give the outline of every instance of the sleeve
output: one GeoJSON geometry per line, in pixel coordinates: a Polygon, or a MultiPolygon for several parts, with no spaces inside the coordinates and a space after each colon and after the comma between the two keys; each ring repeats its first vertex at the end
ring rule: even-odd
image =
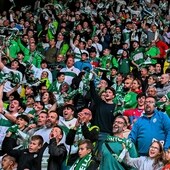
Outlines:
{"type": "Polygon", "coordinates": [[[74,39],[70,38],[70,45],[73,51],[74,51],[76,47],[73,42],[73,40],[74,39]]]}
{"type": "Polygon", "coordinates": [[[112,57],[112,66],[113,66],[117,68],[118,68],[118,63],[116,58],[114,57],[112,57]]]}
{"type": "Polygon", "coordinates": [[[2,72],[7,73],[9,73],[11,70],[12,72],[12,70],[8,68],[5,66],[4,66],[2,70],[2,72]]]}
{"type": "Polygon", "coordinates": [[[42,59],[41,56],[37,55],[36,60],[36,67],[41,68],[41,63],[42,59]]]}
{"type": "Polygon", "coordinates": [[[98,105],[100,104],[102,100],[96,92],[94,82],[92,81],[90,81],[90,91],[92,99],[94,100],[95,104],[99,104],[98,105]]]}
{"type": "Polygon", "coordinates": [[[140,168],[142,163],[143,163],[143,161],[142,157],[135,158],[131,158],[128,152],[127,152],[125,157],[125,161],[127,165],[131,166],[138,169],[140,168]]]}
{"type": "Polygon", "coordinates": [[[61,159],[65,157],[63,156],[65,156],[67,152],[65,147],[64,144],[57,145],[56,139],[54,138],[50,140],[49,147],[49,152],[50,156],[54,156],[62,158],[61,159]]]}
{"type": "Polygon", "coordinates": [[[136,148],[134,144],[135,143],[132,143],[132,147],[128,149],[130,150],[129,151],[130,157],[135,158],[138,156],[136,148]]]}
{"type": "Polygon", "coordinates": [[[111,85],[112,87],[113,83],[110,79],[107,78],[107,73],[105,72],[103,72],[101,79],[103,79],[107,81],[110,87],[111,85]]]}
{"type": "Polygon", "coordinates": [[[12,43],[9,47],[9,49],[10,57],[15,58],[17,58],[17,51],[18,53],[20,49],[17,42],[12,41],[12,43]]]}
{"type": "Polygon", "coordinates": [[[138,131],[138,122],[135,122],[130,133],[128,137],[135,145],[137,141],[138,131]]]}
{"type": "Polygon", "coordinates": [[[2,143],[2,152],[5,154],[6,153],[10,154],[8,153],[12,153],[10,152],[14,149],[13,148],[17,146],[16,141],[14,138],[9,137],[5,137],[2,143]]]}
{"type": "Polygon", "coordinates": [[[137,100],[136,97],[137,99],[137,94],[135,93],[130,93],[132,94],[128,93],[127,96],[126,94],[124,99],[125,99],[124,107],[127,108],[135,108],[137,104],[137,100]]]}
{"type": "Polygon", "coordinates": [[[66,55],[67,52],[69,48],[69,45],[65,43],[65,45],[64,43],[60,51],[60,54],[65,55],[66,55]]]}
{"type": "Polygon", "coordinates": [[[29,55],[30,52],[29,49],[28,49],[25,47],[24,46],[21,42],[21,41],[19,38],[18,41],[17,41],[19,46],[21,50],[24,54],[24,57],[23,62],[29,61],[30,56],[29,55]]]}
{"type": "Polygon", "coordinates": [[[74,139],[76,134],[76,130],[72,129],[70,129],[66,137],[66,144],[68,145],[72,145],[74,143],[74,139]]]}
{"type": "Polygon", "coordinates": [[[163,113],[162,112],[163,116],[163,120],[162,123],[164,127],[163,127],[165,131],[165,136],[166,134],[164,149],[167,150],[169,148],[170,144],[170,119],[167,114],[163,113]]]}
{"type": "Polygon", "coordinates": [[[84,139],[88,139],[92,142],[96,142],[98,140],[99,128],[96,126],[95,125],[93,129],[93,127],[91,128],[92,130],[89,129],[85,123],[81,128],[82,128],[82,132],[84,137],[86,138],[84,139]]]}

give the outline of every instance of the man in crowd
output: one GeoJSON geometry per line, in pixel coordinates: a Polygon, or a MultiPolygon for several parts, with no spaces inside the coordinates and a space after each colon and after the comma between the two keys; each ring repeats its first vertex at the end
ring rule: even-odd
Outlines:
{"type": "Polygon", "coordinates": [[[122,116],[117,116],[114,121],[113,124],[113,131],[112,129],[113,136],[109,135],[105,141],[102,146],[102,154],[100,166],[100,170],[113,169],[126,170],[128,166],[123,162],[121,155],[122,154],[124,149],[124,145],[128,148],[129,154],[130,152],[131,157],[137,157],[137,153],[134,145],[131,141],[125,138],[124,139],[123,133],[125,129],[126,131],[127,125],[126,119],[122,116]]]}
{"type": "Polygon", "coordinates": [[[155,139],[159,141],[164,141],[164,149],[167,150],[170,144],[170,120],[167,114],[164,113],[157,110],[156,111],[155,105],[156,101],[154,97],[152,97],[148,96],[145,101],[144,109],[144,113],[133,126],[133,127],[130,134],[129,133],[129,137],[133,143],[137,146],[138,153],[142,156],[147,155],[148,151],[153,139],[155,139]]]}

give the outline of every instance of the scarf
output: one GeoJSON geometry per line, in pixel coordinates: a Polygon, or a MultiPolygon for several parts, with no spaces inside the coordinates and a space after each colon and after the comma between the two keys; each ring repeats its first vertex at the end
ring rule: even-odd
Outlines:
{"type": "Polygon", "coordinates": [[[132,148],[132,142],[129,140],[124,138],[120,138],[115,136],[108,136],[106,140],[106,142],[117,142],[125,145],[125,148],[123,148],[122,152],[118,155],[114,153],[112,153],[112,155],[118,162],[122,162],[124,158],[127,151],[131,148],[132,148]]]}
{"type": "Polygon", "coordinates": [[[132,144],[131,140],[124,138],[120,138],[116,136],[108,136],[106,140],[106,142],[116,142],[124,144],[127,149],[128,149],[132,148],[133,144],[132,144]]]}
{"type": "Polygon", "coordinates": [[[75,163],[74,163],[70,169],[71,170],[86,170],[89,165],[90,161],[92,157],[92,155],[90,154],[88,154],[82,158],[77,159],[75,163]]]}

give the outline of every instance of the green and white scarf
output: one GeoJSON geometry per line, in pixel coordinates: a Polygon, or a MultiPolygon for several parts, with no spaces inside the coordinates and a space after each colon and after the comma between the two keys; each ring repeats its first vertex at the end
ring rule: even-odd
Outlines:
{"type": "Polygon", "coordinates": [[[116,136],[108,136],[106,140],[106,142],[117,142],[125,145],[125,148],[123,148],[122,152],[118,155],[114,153],[112,153],[112,155],[118,162],[122,162],[124,158],[127,151],[131,148],[132,148],[132,144],[133,145],[131,141],[127,139],[123,138],[120,138],[116,136]]]}
{"type": "Polygon", "coordinates": [[[74,163],[70,169],[71,170],[86,170],[90,163],[90,161],[92,157],[92,155],[91,154],[87,154],[85,157],[77,159],[75,163],[74,163]]]}

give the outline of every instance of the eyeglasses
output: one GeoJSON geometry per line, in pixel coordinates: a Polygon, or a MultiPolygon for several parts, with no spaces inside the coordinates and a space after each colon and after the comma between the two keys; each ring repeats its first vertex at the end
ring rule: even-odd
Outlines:
{"type": "Polygon", "coordinates": [[[150,146],[150,149],[159,150],[159,148],[158,147],[150,146]]]}
{"type": "Polygon", "coordinates": [[[145,104],[155,104],[155,102],[153,101],[145,101],[145,104]]]}

